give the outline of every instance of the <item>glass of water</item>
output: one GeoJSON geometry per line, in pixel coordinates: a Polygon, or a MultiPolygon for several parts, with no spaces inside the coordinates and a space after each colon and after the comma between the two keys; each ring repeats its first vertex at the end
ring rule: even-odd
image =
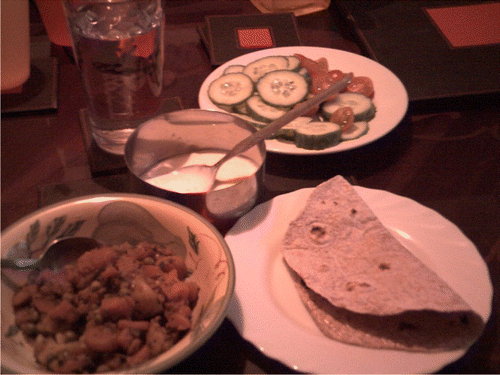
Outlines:
{"type": "Polygon", "coordinates": [[[139,124],[156,115],[161,110],[163,81],[164,57],[164,14],[160,0],[64,0],[65,10],[73,43],[73,49],[88,104],[87,119],[94,138],[101,149],[114,154],[123,154],[125,144],[129,136],[139,124]]]}

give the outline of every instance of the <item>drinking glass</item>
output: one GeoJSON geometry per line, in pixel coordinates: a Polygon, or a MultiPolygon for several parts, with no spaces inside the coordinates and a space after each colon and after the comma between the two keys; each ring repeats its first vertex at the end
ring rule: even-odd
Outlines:
{"type": "Polygon", "coordinates": [[[161,110],[163,82],[164,56],[164,14],[160,0],[63,0],[73,43],[73,47],[88,105],[87,118],[93,136],[99,148],[114,154],[123,154],[126,140],[138,125],[157,114],[161,110]]]}

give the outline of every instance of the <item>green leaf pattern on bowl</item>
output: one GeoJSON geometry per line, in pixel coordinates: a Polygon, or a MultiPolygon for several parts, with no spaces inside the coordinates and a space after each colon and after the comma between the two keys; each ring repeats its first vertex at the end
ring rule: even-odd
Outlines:
{"type": "MultiPolygon", "coordinates": [[[[181,239],[171,233],[164,227],[147,211],[141,206],[128,202],[124,205],[120,202],[111,202],[100,210],[98,223],[92,235],[98,239],[106,239],[110,230],[120,230],[130,232],[127,228],[140,226],[142,222],[147,223],[147,238],[143,238],[142,232],[146,234],[146,230],[142,231],[138,237],[134,238],[137,242],[144,240],[151,240],[157,243],[174,243],[178,253],[187,261],[190,278],[196,273],[200,264],[200,250],[205,245],[207,249],[217,241],[210,235],[197,235],[188,227],[186,228],[188,236],[189,248],[185,247],[181,239]],[[104,211],[105,215],[101,215],[104,211]]],[[[82,230],[87,220],[76,219],[68,220],[68,216],[56,216],[45,225],[38,220],[33,221],[23,239],[16,243],[8,253],[8,258],[26,258],[37,257],[48,244],[58,238],[67,236],[88,235],[88,229],[82,230]]],[[[203,265],[196,276],[196,282],[212,286],[198,302],[198,313],[193,316],[193,327],[189,334],[195,339],[203,334],[205,328],[219,311],[220,301],[226,297],[225,290],[226,286],[224,282],[228,272],[227,260],[221,248],[216,257],[215,269],[210,270],[203,265]]]]}

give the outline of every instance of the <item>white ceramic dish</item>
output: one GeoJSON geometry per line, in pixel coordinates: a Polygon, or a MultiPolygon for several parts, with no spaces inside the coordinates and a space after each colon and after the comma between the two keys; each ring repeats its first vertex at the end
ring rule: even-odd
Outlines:
{"type": "Polygon", "coordinates": [[[339,69],[345,72],[352,72],[358,76],[367,76],[371,78],[374,84],[375,94],[373,101],[377,108],[376,116],[369,124],[369,133],[355,140],[344,142],[332,147],[322,150],[309,150],[298,148],[293,144],[274,140],[266,140],[266,148],[268,152],[302,155],[315,154],[328,154],[353,149],[370,143],[384,136],[396,127],[404,117],[408,107],[408,97],[406,89],[398,77],[385,67],[376,62],[361,55],[339,50],[317,47],[296,46],[298,47],[282,47],[262,50],[243,55],[229,61],[214,70],[203,83],[199,92],[199,108],[223,111],[212,103],[208,96],[207,91],[210,84],[214,79],[218,78],[229,65],[244,65],[264,56],[289,55],[299,53],[309,58],[316,59],[324,57],[328,60],[329,69],[339,69]]]}
{"type": "MultiPolygon", "coordinates": [[[[300,299],[280,253],[280,242],[289,224],[300,212],[313,189],[302,189],[276,198],[255,208],[239,220],[226,236],[226,240],[232,252],[238,277],[236,282],[235,293],[229,308],[228,317],[232,320],[243,337],[250,341],[265,354],[280,361],[301,372],[324,373],[432,373],[464,355],[466,349],[426,354],[392,350],[378,350],[344,344],[327,338],[319,331],[300,299]]],[[[463,234],[456,226],[434,211],[406,198],[385,191],[354,187],[358,193],[396,238],[432,269],[468,302],[471,307],[486,321],[491,313],[492,288],[487,267],[474,245],[463,234]]]]}
{"type": "MultiPolygon", "coordinates": [[[[109,195],[88,196],[67,201],[39,210],[13,224],[2,233],[2,257],[25,258],[37,253],[46,242],[63,235],[68,236],[77,235],[92,236],[110,243],[121,243],[126,240],[164,243],[181,240],[184,246],[177,246],[177,252],[185,258],[188,267],[192,274],[188,277],[201,287],[198,301],[193,313],[193,328],[171,349],[155,358],[137,367],[125,371],[132,373],[147,373],[164,371],[185,359],[202,345],[219,327],[226,315],[226,310],[234,288],[234,266],[230,251],[220,233],[207,221],[199,215],[184,207],[162,199],[134,194],[113,194],[109,195]]],[[[2,351],[2,369],[20,373],[34,373],[47,372],[35,363],[32,349],[19,332],[14,334],[14,316],[11,301],[15,286],[25,282],[27,273],[8,270],[2,270],[2,309],[1,313],[2,351]]]]}

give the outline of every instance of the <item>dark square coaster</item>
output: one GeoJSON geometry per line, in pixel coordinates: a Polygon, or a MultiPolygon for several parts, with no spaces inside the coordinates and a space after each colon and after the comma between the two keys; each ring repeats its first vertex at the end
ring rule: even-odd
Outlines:
{"type": "Polygon", "coordinates": [[[220,65],[236,57],[261,49],[288,46],[294,46],[301,45],[296,19],[293,13],[275,13],[273,14],[233,15],[212,15],[206,17],[206,27],[199,30],[200,34],[207,47],[213,65],[220,65]]]}
{"type": "Polygon", "coordinates": [[[1,107],[2,115],[13,115],[34,112],[38,112],[53,111],[57,110],[58,100],[57,92],[58,88],[58,62],[56,58],[50,57],[45,58],[31,59],[30,76],[23,86],[14,92],[10,93],[2,93],[1,98],[1,107]]]}

